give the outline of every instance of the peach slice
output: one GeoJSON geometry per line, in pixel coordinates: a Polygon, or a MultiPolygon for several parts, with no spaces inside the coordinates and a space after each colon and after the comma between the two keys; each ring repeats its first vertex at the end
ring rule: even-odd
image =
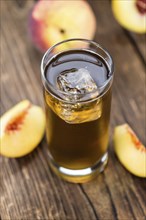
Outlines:
{"type": "MultiPolygon", "coordinates": [[[[33,43],[40,51],[44,52],[50,47],[59,42],[71,38],[80,38],[93,39],[95,33],[96,27],[96,20],[93,12],[90,6],[86,1],[82,0],[51,0],[45,1],[47,0],[41,0],[36,3],[30,15],[29,20],[29,33],[33,43]]],[[[77,46],[67,42],[64,49],[69,49],[77,46]]]]}
{"type": "Polygon", "coordinates": [[[25,155],[32,151],[39,143],[41,140],[44,134],[45,128],[45,115],[41,107],[34,105],[31,104],[28,100],[24,100],[19,103],[12,108],[3,115],[0,120],[1,127],[0,134],[0,139],[1,145],[0,150],[0,154],[4,156],[11,157],[20,157],[25,155]]]}
{"type": "Polygon", "coordinates": [[[144,145],[140,142],[138,138],[134,132],[127,123],[122,125],[118,126],[115,128],[114,135],[114,146],[115,152],[118,158],[123,165],[128,171],[137,176],[142,177],[146,177],[146,149],[144,145]]]}
{"type": "Polygon", "coordinates": [[[115,17],[120,24],[125,28],[131,31],[133,31],[139,33],[145,33],[146,31],[146,0],[112,0],[112,9],[115,17]]]}

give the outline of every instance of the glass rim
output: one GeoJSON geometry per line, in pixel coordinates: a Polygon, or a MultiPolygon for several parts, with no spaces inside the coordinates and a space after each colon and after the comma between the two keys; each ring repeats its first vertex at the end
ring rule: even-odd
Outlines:
{"type": "MultiPolygon", "coordinates": [[[[48,92],[59,100],[69,103],[78,102],[83,102],[92,101],[97,99],[105,94],[108,90],[110,86],[106,89],[105,89],[112,81],[114,73],[114,64],[113,59],[109,52],[102,46],[94,41],[88,39],[78,38],[69,38],[71,39],[64,40],[57,43],[50,47],[44,54],[41,61],[41,75],[43,83],[43,85],[48,92]],[[65,99],[64,99],[58,95],[59,94],[68,96],[75,97],[77,94],[70,94],[66,92],[60,90],[56,88],[46,79],[45,74],[44,61],[48,53],[49,55],[53,49],[62,44],[67,42],[71,42],[73,41],[79,41],[89,43],[95,46],[105,52],[106,55],[110,58],[111,62],[111,66],[109,66],[108,62],[101,56],[107,65],[110,72],[110,76],[106,82],[100,87],[101,93],[99,92],[99,88],[93,91],[85,93],[85,95],[89,95],[90,97],[90,98],[86,100],[74,99],[73,101],[65,99]],[[93,94],[97,94],[97,96],[93,98],[93,97],[90,96],[93,94]],[[45,85],[46,84],[50,89],[49,92],[45,85]],[[57,90],[57,95],[56,96],[56,92],[57,90]]],[[[60,53],[65,52],[63,51],[59,52],[56,55],[52,56],[52,58],[48,59],[46,66],[53,57],[59,54],[60,53]]],[[[76,48],[66,49],[65,51],[74,50],[78,48],[76,48]]],[[[90,51],[92,49],[88,48],[82,48],[90,51]]],[[[94,53],[99,55],[98,52],[94,51],[93,51],[94,53]]],[[[82,94],[78,94],[80,96],[82,97],[82,94]]]]}

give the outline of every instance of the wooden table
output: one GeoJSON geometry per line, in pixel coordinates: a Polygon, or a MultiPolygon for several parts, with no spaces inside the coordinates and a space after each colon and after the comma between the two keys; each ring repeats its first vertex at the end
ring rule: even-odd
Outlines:
{"type": "MultiPolygon", "coordinates": [[[[0,161],[1,175],[1,179],[0,183],[1,189],[1,204],[0,208],[2,220],[32,220],[36,219],[61,220],[92,220],[96,219],[103,220],[111,220],[115,219],[126,220],[144,220],[146,212],[146,201],[144,195],[146,191],[146,183],[144,179],[136,177],[129,173],[119,162],[114,154],[112,138],[114,126],[127,122],[135,131],[138,135],[141,141],[146,145],[145,134],[145,99],[144,95],[145,85],[145,72],[146,52],[144,46],[146,46],[145,36],[131,33],[121,28],[114,18],[111,10],[111,6],[108,0],[95,0],[90,3],[96,15],[97,21],[97,28],[95,40],[109,50],[113,57],[115,64],[115,75],[112,104],[109,152],[110,156],[108,166],[104,172],[91,182],[83,184],[74,184],[66,182],[58,178],[50,169],[48,165],[47,148],[45,137],[36,150],[27,156],[17,159],[10,159],[1,157],[0,161]]],[[[1,73],[1,114],[23,99],[28,99],[35,103],[43,106],[42,88],[40,76],[40,63],[42,55],[34,49],[27,33],[27,23],[29,12],[35,1],[31,0],[22,1],[20,0],[1,0],[1,18],[2,22],[1,43],[1,73]]]]}

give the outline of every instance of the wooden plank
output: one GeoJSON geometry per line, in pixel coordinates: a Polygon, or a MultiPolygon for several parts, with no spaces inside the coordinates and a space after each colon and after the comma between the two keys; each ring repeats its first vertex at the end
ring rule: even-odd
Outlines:
{"type": "MultiPolygon", "coordinates": [[[[145,72],[144,67],[132,44],[130,44],[129,38],[124,34],[122,29],[115,21],[111,12],[110,3],[106,0],[101,1],[89,1],[96,15],[97,21],[97,30],[95,40],[105,46],[111,53],[115,62],[115,76],[111,120],[111,126],[110,157],[108,166],[104,173],[90,183],[82,184],[72,184],[61,180],[51,171],[48,165],[47,149],[45,138],[36,150],[27,156],[19,159],[0,158],[1,175],[0,188],[1,202],[0,211],[2,220],[27,219],[72,220],[105,219],[132,219],[143,220],[145,216],[145,192],[146,184],[144,180],[133,176],[122,167],[115,156],[113,151],[112,136],[114,126],[121,123],[128,122],[134,129],[144,144],[146,144],[144,131],[145,131],[144,117],[145,113],[144,101],[144,86],[145,72]]],[[[42,89],[40,77],[40,67],[41,55],[33,47],[27,35],[27,19],[30,9],[33,5],[33,1],[29,0],[21,7],[13,1],[4,1],[1,3],[2,7],[2,49],[3,53],[2,58],[2,75],[1,79],[2,113],[19,101],[25,98],[29,99],[35,104],[43,105],[42,89]]]]}
{"type": "Polygon", "coordinates": [[[135,48],[135,49],[139,55],[145,66],[146,66],[146,34],[138,34],[130,32],[127,32],[127,34],[129,37],[132,43],[135,48]]]}

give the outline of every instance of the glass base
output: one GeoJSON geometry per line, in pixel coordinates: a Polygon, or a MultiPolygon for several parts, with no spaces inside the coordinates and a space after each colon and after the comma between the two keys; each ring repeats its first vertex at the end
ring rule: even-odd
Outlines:
{"type": "Polygon", "coordinates": [[[50,161],[50,166],[55,173],[62,178],[67,181],[75,183],[82,183],[87,182],[91,180],[97,176],[97,175],[103,171],[108,161],[108,153],[106,152],[100,160],[92,167],[84,168],[86,169],[74,170],[62,167],[57,164],[51,158],[50,161]]]}

